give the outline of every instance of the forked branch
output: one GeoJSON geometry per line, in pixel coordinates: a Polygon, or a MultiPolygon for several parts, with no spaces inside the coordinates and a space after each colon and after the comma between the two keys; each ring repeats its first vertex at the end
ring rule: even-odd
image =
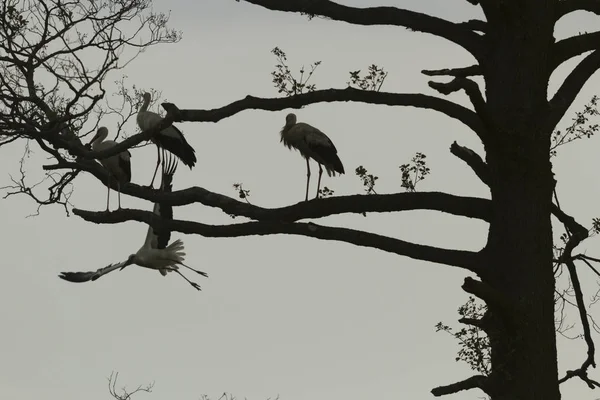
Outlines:
{"type": "Polygon", "coordinates": [[[434,110],[458,120],[470,128],[481,137],[486,134],[481,120],[477,114],[467,108],[450,101],[436,97],[415,93],[397,93],[366,91],[349,87],[345,89],[336,89],[318,90],[308,93],[281,98],[263,98],[248,96],[241,100],[236,101],[220,108],[208,110],[178,109],[173,103],[162,103],[163,108],[174,116],[174,122],[186,121],[199,122],[216,122],[234,115],[244,110],[257,109],[269,111],[277,111],[289,108],[299,108],[311,104],[326,102],[345,102],[349,101],[392,106],[406,106],[434,110]]]}
{"type": "Polygon", "coordinates": [[[446,249],[412,243],[389,237],[361,231],[345,228],[323,226],[312,223],[292,223],[275,221],[259,222],[252,222],[229,225],[210,225],[197,222],[178,220],[166,220],[162,219],[152,212],[139,210],[123,209],[111,212],[96,212],[74,209],[73,213],[90,222],[106,224],[114,224],[129,221],[135,221],[142,222],[151,226],[155,229],[166,229],[187,234],[196,234],[207,237],[239,237],[257,235],[290,234],[344,242],[364,247],[368,247],[406,256],[415,259],[433,262],[463,268],[476,273],[482,260],[479,253],[467,251],[446,249]]]}
{"type": "MultiPolygon", "coordinates": [[[[486,221],[491,218],[491,210],[489,200],[471,197],[462,197],[439,192],[426,192],[367,195],[338,196],[329,198],[316,199],[280,208],[264,208],[198,187],[193,187],[168,193],[130,183],[120,187],[121,192],[137,198],[175,206],[181,206],[196,203],[218,208],[226,213],[262,221],[282,221],[291,222],[308,218],[317,218],[346,213],[383,212],[417,210],[430,210],[443,212],[454,215],[480,219],[486,221]]],[[[98,163],[88,160],[80,160],[76,162],[65,162],[44,167],[45,170],[67,169],[87,171],[106,185],[108,176],[106,170],[98,163]]],[[[116,190],[116,183],[111,179],[111,187],[116,190]]]]}
{"type": "MultiPolygon", "coordinates": [[[[596,387],[600,387],[600,383],[587,377],[587,371],[590,366],[596,368],[595,357],[595,344],[591,335],[591,330],[585,305],[583,298],[583,293],[572,254],[574,248],[588,237],[588,231],[579,229],[573,232],[567,242],[558,263],[565,263],[569,272],[573,289],[575,296],[584,334],[584,338],[587,345],[587,354],[586,358],[580,367],[574,370],[569,370],[564,377],[559,380],[559,384],[564,382],[573,377],[578,377],[582,380],[592,389],[596,387]]],[[[566,223],[564,223],[566,229],[573,229],[566,223]]]]}
{"type": "Polygon", "coordinates": [[[452,22],[425,14],[394,7],[375,7],[359,8],[342,5],[328,0],[288,0],[284,1],[276,0],[243,0],[249,3],[261,6],[271,10],[300,13],[304,13],[313,16],[320,16],[359,25],[391,25],[405,27],[412,30],[431,34],[444,38],[461,46],[477,58],[481,55],[482,47],[481,38],[469,29],[452,22]]]}

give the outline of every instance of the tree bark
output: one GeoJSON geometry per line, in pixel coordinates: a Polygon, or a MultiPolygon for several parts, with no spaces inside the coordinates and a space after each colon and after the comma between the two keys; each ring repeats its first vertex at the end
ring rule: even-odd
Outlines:
{"type": "Polygon", "coordinates": [[[542,123],[548,112],[547,90],[553,33],[554,1],[521,0],[488,6],[486,14],[491,25],[487,38],[490,42],[489,58],[483,67],[485,76],[490,135],[486,148],[493,212],[486,251],[490,262],[484,267],[483,281],[506,297],[497,304],[489,304],[489,323],[487,329],[492,347],[492,377],[489,390],[493,400],[559,400],[556,338],[554,322],[554,276],[552,266],[552,242],[551,211],[554,182],[549,157],[551,128],[542,123]]]}

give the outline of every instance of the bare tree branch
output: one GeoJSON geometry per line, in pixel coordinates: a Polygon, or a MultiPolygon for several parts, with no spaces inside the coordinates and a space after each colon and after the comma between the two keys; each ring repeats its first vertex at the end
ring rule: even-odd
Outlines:
{"type": "Polygon", "coordinates": [[[459,267],[474,272],[478,271],[481,260],[480,254],[468,251],[444,249],[425,245],[416,244],[385,236],[346,228],[324,226],[311,223],[294,223],[270,221],[266,222],[252,222],[229,225],[210,225],[197,222],[178,220],[163,220],[153,212],[129,209],[122,209],[111,212],[96,212],[74,209],[73,213],[90,222],[105,224],[114,224],[129,221],[136,221],[145,223],[156,229],[166,229],[187,234],[196,234],[207,237],[238,237],[256,235],[291,234],[304,236],[327,240],[341,241],[359,246],[373,248],[416,259],[459,267]]]}
{"type": "Polygon", "coordinates": [[[484,122],[489,121],[486,103],[484,99],[477,83],[467,78],[461,77],[457,77],[447,83],[443,83],[431,81],[429,83],[430,87],[445,95],[461,90],[464,90],[471,102],[477,114],[484,122]]]}
{"type": "Polygon", "coordinates": [[[457,393],[464,390],[468,390],[476,388],[486,391],[486,384],[488,380],[487,376],[481,375],[477,375],[469,378],[465,380],[448,385],[444,386],[440,386],[435,388],[430,391],[434,396],[439,397],[445,395],[457,393]]]}
{"type": "Polygon", "coordinates": [[[467,163],[483,183],[489,186],[489,171],[487,165],[479,155],[472,150],[466,147],[458,145],[456,141],[454,141],[450,148],[450,152],[457,157],[467,163]]]}
{"type": "MultiPolygon", "coordinates": [[[[573,70],[567,77],[563,83],[549,103],[551,111],[549,114],[547,124],[552,127],[556,126],[577,96],[581,89],[588,80],[600,67],[600,50],[596,50],[584,58],[573,70]]],[[[598,39],[600,40],[600,35],[598,39]]]]}
{"type": "Polygon", "coordinates": [[[556,10],[557,14],[556,19],[557,21],[564,16],[570,13],[577,11],[588,11],[600,15],[600,2],[597,0],[562,0],[564,1],[559,1],[556,10]]]}
{"type": "Polygon", "coordinates": [[[480,54],[482,45],[480,37],[469,30],[455,23],[439,18],[416,12],[394,7],[378,7],[360,8],[350,7],[326,0],[289,0],[285,1],[273,0],[243,0],[249,3],[261,6],[271,10],[302,13],[312,16],[321,16],[358,25],[389,25],[402,26],[412,30],[432,34],[449,40],[463,47],[477,58],[480,54]]]}
{"type": "MultiPolygon", "coordinates": [[[[502,310],[504,315],[510,317],[513,306],[511,302],[506,297],[506,296],[496,289],[484,282],[474,279],[470,277],[466,277],[461,288],[466,292],[472,294],[485,301],[489,305],[494,305],[497,309],[502,310]]],[[[481,275],[486,273],[485,269],[480,269],[480,275],[481,275]]]]}
{"type": "Polygon", "coordinates": [[[592,33],[586,33],[564,39],[557,42],[553,47],[552,57],[550,61],[551,65],[551,72],[564,62],[572,58],[592,50],[600,50],[600,32],[594,32],[592,33]]]}
{"type": "Polygon", "coordinates": [[[482,71],[480,66],[476,64],[467,67],[457,68],[444,69],[434,70],[422,70],[421,73],[428,76],[442,76],[465,77],[482,75],[482,71]]]}
{"type": "Polygon", "coordinates": [[[132,396],[140,392],[144,392],[151,393],[154,386],[154,382],[145,386],[138,386],[134,391],[128,391],[124,386],[121,390],[121,393],[117,393],[116,386],[118,378],[118,372],[114,373],[113,371],[108,379],[108,386],[109,392],[114,399],[119,400],[131,400],[132,396]]]}
{"type": "Polygon", "coordinates": [[[209,110],[188,110],[178,109],[173,103],[162,103],[163,108],[174,116],[174,122],[186,121],[203,122],[217,122],[223,119],[234,115],[244,110],[257,109],[271,111],[277,111],[289,108],[300,108],[306,105],[323,102],[345,102],[350,101],[393,106],[408,106],[435,110],[460,121],[480,136],[485,136],[485,131],[481,121],[477,114],[467,108],[447,100],[436,97],[419,94],[405,94],[359,90],[349,87],[345,89],[334,89],[320,90],[284,98],[261,98],[249,96],[220,108],[209,110]]]}
{"type": "MultiPolygon", "coordinates": [[[[565,263],[569,272],[574,293],[583,328],[584,336],[587,346],[587,356],[580,368],[573,370],[569,370],[564,377],[560,379],[558,383],[560,384],[575,376],[581,378],[592,390],[596,387],[600,387],[599,383],[591,379],[587,375],[587,369],[591,366],[596,368],[595,357],[595,345],[591,333],[590,326],[583,297],[583,293],[577,272],[572,253],[575,247],[588,237],[588,232],[586,228],[580,227],[584,229],[578,229],[573,232],[566,244],[562,254],[559,259],[559,263],[565,263]]],[[[568,222],[564,222],[565,227],[569,229],[568,222]]],[[[571,217],[572,223],[577,223],[571,217]]]]}
{"type": "MultiPolygon", "coordinates": [[[[280,208],[265,208],[237,200],[224,195],[212,192],[200,187],[192,187],[168,193],[135,184],[130,183],[121,186],[121,192],[137,198],[174,206],[180,206],[195,203],[200,203],[207,206],[219,208],[226,213],[262,221],[284,221],[291,222],[308,218],[320,218],[332,215],[347,213],[382,212],[417,210],[425,209],[444,212],[450,214],[485,220],[489,220],[491,211],[489,200],[471,197],[462,197],[439,192],[425,192],[367,195],[360,195],[342,196],[312,200],[280,208]]],[[[106,186],[108,176],[106,170],[96,162],[80,160],[79,162],[57,164],[43,167],[47,170],[64,169],[82,170],[90,173],[106,186]]],[[[111,180],[111,187],[116,188],[116,183],[111,180]]]]}

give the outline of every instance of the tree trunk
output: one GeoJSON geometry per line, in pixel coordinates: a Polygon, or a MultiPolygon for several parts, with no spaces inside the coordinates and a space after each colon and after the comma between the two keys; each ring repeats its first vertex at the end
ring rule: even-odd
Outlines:
{"type": "Polygon", "coordinates": [[[555,325],[554,320],[554,278],[552,262],[552,246],[551,207],[554,184],[549,157],[551,131],[543,123],[548,112],[547,99],[550,47],[553,42],[554,1],[501,1],[486,13],[492,25],[488,61],[484,67],[489,114],[487,122],[491,136],[486,145],[487,161],[490,171],[493,212],[486,251],[489,256],[489,265],[484,266],[483,282],[499,292],[502,301],[489,303],[489,325],[487,329],[492,348],[492,371],[490,393],[493,400],[559,400],[555,325]]]}

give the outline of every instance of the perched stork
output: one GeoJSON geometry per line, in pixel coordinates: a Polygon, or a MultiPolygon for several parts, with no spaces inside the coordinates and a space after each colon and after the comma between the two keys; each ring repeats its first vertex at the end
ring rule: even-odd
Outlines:
{"type": "MultiPolygon", "coordinates": [[[[160,152],[160,147],[177,156],[183,163],[191,169],[195,164],[197,160],[194,149],[188,143],[180,130],[176,127],[171,125],[152,138],[153,143],[157,145],[157,161],[156,168],[150,186],[152,187],[161,161],[160,152]]],[[[158,114],[148,110],[151,99],[151,94],[146,92],[143,96],[143,103],[138,112],[136,120],[139,127],[142,131],[149,129],[161,122],[164,119],[158,114]]]]}
{"type": "MultiPolygon", "coordinates": [[[[58,276],[66,281],[78,283],[96,280],[102,276],[118,269],[122,269],[133,264],[151,269],[158,270],[164,277],[169,272],[176,272],[195,288],[201,290],[200,286],[196,283],[191,281],[179,271],[179,264],[201,275],[208,277],[206,273],[192,268],[184,264],[185,255],[183,242],[179,239],[168,245],[171,233],[168,229],[156,231],[149,225],[144,245],[134,254],[130,255],[126,261],[88,272],[63,272],[58,276]]],[[[168,157],[168,165],[163,164],[163,171],[161,189],[169,193],[172,188],[171,182],[177,166],[177,161],[168,157]]],[[[156,203],[153,212],[164,219],[172,220],[173,214],[171,205],[156,203]]]]}
{"type": "Polygon", "coordinates": [[[297,123],[297,118],[295,114],[291,113],[286,116],[286,123],[280,132],[281,136],[281,142],[289,149],[296,148],[306,160],[307,172],[306,196],[305,201],[308,201],[309,184],[311,172],[310,173],[309,159],[311,158],[317,162],[319,166],[319,174],[317,192],[316,198],[318,198],[323,170],[322,165],[327,170],[328,176],[335,176],[336,172],[343,174],[345,173],[343,165],[337,154],[337,150],[332,142],[327,135],[318,129],[305,123],[297,123]]]}
{"type": "MultiPolygon", "coordinates": [[[[101,159],[99,161],[109,173],[108,191],[107,198],[107,206],[106,211],[109,211],[110,183],[111,177],[116,179],[117,183],[118,199],[118,208],[121,209],[120,200],[120,185],[128,183],[131,181],[131,166],[130,162],[131,154],[128,150],[107,158],[101,159]]],[[[117,142],[110,140],[105,140],[108,134],[108,129],[105,127],[100,127],[95,135],[89,144],[94,151],[99,151],[108,149],[117,145],[117,142]]]]}

